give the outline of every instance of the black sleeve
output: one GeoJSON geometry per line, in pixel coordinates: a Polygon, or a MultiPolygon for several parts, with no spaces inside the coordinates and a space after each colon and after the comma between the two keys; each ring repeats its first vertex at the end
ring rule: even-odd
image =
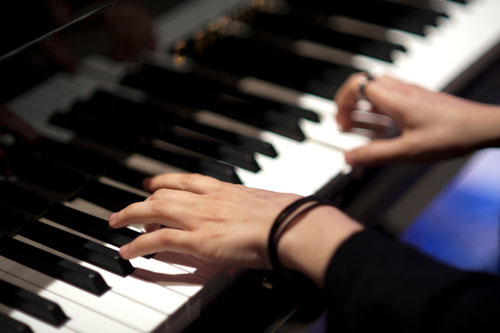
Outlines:
{"type": "Polygon", "coordinates": [[[500,278],[482,273],[464,272],[440,263],[424,255],[414,248],[369,230],[365,230],[354,235],[344,242],[333,257],[326,274],[325,287],[329,300],[328,323],[329,331],[338,332],[367,332],[377,330],[384,332],[500,332],[500,278]]]}

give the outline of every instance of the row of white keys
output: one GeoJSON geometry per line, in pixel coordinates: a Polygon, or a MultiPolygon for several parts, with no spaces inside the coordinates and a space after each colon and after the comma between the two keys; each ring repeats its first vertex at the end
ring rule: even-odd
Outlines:
{"type": "MultiPolygon", "coordinates": [[[[189,316],[197,316],[210,297],[210,282],[216,283],[208,280],[216,276],[202,276],[198,275],[196,266],[192,266],[193,273],[181,265],[170,264],[163,256],[159,260],[154,257],[149,259],[139,257],[129,261],[135,269],[133,275],[175,292],[188,298],[188,306],[189,316]]],[[[111,212],[103,207],[99,206],[80,198],[76,198],[70,202],[66,202],[65,205],[100,218],[107,220],[111,212]]],[[[114,246],[94,239],[86,235],[80,235],[114,249],[118,249],[114,246]]],[[[219,273],[223,276],[222,267],[219,273]]]]}
{"type": "MultiPolygon", "coordinates": [[[[433,0],[429,2],[431,7],[441,10],[450,17],[441,19],[437,27],[431,26],[426,27],[426,36],[419,36],[402,31],[387,28],[341,16],[331,18],[331,25],[337,30],[377,39],[382,39],[401,44],[405,46],[407,52],[394,52],[395,62],[389,66],[369,60],[365,56],[356,55],[351,58],[351,64],[357,67],[362,68],[376,75],[385,74],[390,74],[434,90],[452,90],[460,87],[455,85],[458,79],[466,81],[473,72],[468,72],[471,67],[486,54],[497,46],[500,40],[500,22],[497,18],[497,14],[500,10],[500,2],[493,0],[480,0],[470,1],[465,5],[449,1],[433,0]]],[[[412,1],[398,0],[404,2],[412,4],[412,1]]]]}
{"type": "MultiPolygon", "coordinates": [[[[187,305],[188,297],[144,280],[140,278],[133,273],[123,277],[81,260],[75,258],[46,246],[37,243],[35,246],[43,250],[98,272],[113,292],[117,293],[135,302],[142,304],[168,316],[187,305]]],[[[107,246],[109,245],[86,235],[60,225],[43,217],[39,223],[44,223],[71,233],[90,240],[102,245],[107,246]]],[[[29,242],[31,246],[35,242],[29,242]]],[[[109,246],[110,247],[116,250],[116,248],[109,246]]]]}
{"type": "Polygon", "coordinates": [[[96,332],[100,331],[105,332],[137,332],[137,330],[109,318],[77,303],[72,299],[68,299],[69,295],[61,296],[37,285],[24,280],[22,276],[14,276],[9,271],[5,271],[5,266],[0,266],[0,280],[6,281],[19,287],[34,293],[59,305],[69,319],[62,327],[55,327],[37,319],[27,314],[19,315],[14,311],[23,312],[16,310],[10,310],[8,315],[30,326],[34,332],[63,332],[67,331],[74,332],[96,332]]]}
{"type": "Polygon", "coordinates": [[[102,315],[134,330],[142,332],[150,332],[163,323],[165,316],[157,311],[134,302],[116,293],[109,291],[99,297],[88,292],[61,281],[48,276],[4,257],[0,257],[0,266],[2,270],[21,279],[33,284],[42,289],[73,301],[86,308],[102,315]]]}
{"type": "Polygon", "coordinates": [[[29,326],[33,332],[54,333],[72,333],[79,332],[68,328],[67,326],[60,327],[55,327],[34,317],[19,310],[8,307],[0,303],[0,313],[7,315],[9,317],[29,326]]]}

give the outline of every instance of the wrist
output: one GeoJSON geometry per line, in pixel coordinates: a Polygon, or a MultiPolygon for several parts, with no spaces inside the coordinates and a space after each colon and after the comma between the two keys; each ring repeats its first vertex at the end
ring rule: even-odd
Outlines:
{"type": "MultiPolygon", "coordinates": [[[[479,108],[472,110],[467,110],[467,116],[464,120],[463,128],[471,130],[470,136],[473,138],[469,144],[473,144],[471,148],[476,149],[490,147],[500,147],[500,107],[480,104],[479,108]]],[[[467,136],[462,135],[465,139],[467,136]]]]}
{"type": "Polygon", "coordinates": [[[326,269],[331,258],[343,242],[355,233],[363,229],[361,225],[350,218],[334,207],[324,206],[320,206],[309,212],[286,231],[278,245],[278,254],[281,264],[286,268],[297,271],[307,276],[317,284],[322,286],[326,269]]]}

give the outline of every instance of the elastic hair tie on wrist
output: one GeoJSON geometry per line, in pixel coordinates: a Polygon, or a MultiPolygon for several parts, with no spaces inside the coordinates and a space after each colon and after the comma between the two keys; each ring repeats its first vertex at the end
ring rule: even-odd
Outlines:
{"type": "Polygon", "coordinates": [[[299,218],[303,216],[314,208],[325,205],[336,206],[331,202],[314,195],[311,196],[305,197],[295,201],[285,208],[276,218],[270,230],[268,241],[268,256],[272,267],[274,271],[281,273],[285,271],[285,269],[279,260],[277,247],[280,239],[284,234],[288,227],[290,225],[299,218]],[[297,212],[292,216],[293,213],[299,208],[307,204],[314,202],[314,203],[297,212]]]}

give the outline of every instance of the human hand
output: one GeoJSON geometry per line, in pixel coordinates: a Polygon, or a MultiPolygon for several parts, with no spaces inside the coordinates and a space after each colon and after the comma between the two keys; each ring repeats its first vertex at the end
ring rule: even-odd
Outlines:
{"type": "MultiPolygon", "coordinates": [[[[463,154],[475,149],[498,144],[500,140],[500,108],[469,101],[443,93],[436,93],[414,85],[408,84],[387,76],[383,76],[375,79],[366,86],[365,94],[372,106],[372,111],[391,117],[401,127],[401,135],[395,138],[375,140],[365,146],[353,150],[346,153],[346,161],[353,165],[374,165],[399,160],[423,161],[456,156],[463,154]]],[[[337,121],[345,131],[355,126],[359,125],[353,120],[352,115],[359,98],[359,84],[362,74],[353,74],[339,90],[335,97],[338,106],[337,121]]]]}
{"type": "MultiPolygon", "coordinates": [[[[267,241],[272,223],[280,212],[292,202],[301,197],[297,195],[272,192],[222,182],[209,177],[193,174],[168,174],[155,177],[145,182],[145,189],[156,192],[143,202],[134,203],[121,211],[110,216],[110,224],[114,229],[140,223],[148,225],[150,232],[145,233],[120,249],[120,253],[123,258],[128,259],[147,254],[168,251],[189,254],[206,261],[233,266],[249,268],[271,268],[267,252],[267,241]],[[167,228],[150,228],[156,224],[167,228]]],[[[309,212],[290,228],[285,233],[278,245],[278,255],[283,266],[303,273],[319,285],[323,283],[324,274],[329,261],[336,248],[347,238],[363,227],[336,209],[329,206],[321,206],[309,212]]]]}
{"type": "Polygon", "coordinates": [[[267,238],[272,222],[281,210],[291,202],[299,198],[298,195],[278,193],[254,189],[222,182],[209,177],[195,174],[167,174],[152,178],[145,182],[145,188],[153,193],[147,200],[133,204],[110,217],[110,225],[115,228],[142,223],[149,227],[150,232],[144,234],[120,250],[120,254],[126,259],[148,254],[166,251],[186,253],[206,261],[251,268],[269,268],[266,250],[267,246],[267,238]],[[168,228],[150,228],[157,224],[168,228]]]}

